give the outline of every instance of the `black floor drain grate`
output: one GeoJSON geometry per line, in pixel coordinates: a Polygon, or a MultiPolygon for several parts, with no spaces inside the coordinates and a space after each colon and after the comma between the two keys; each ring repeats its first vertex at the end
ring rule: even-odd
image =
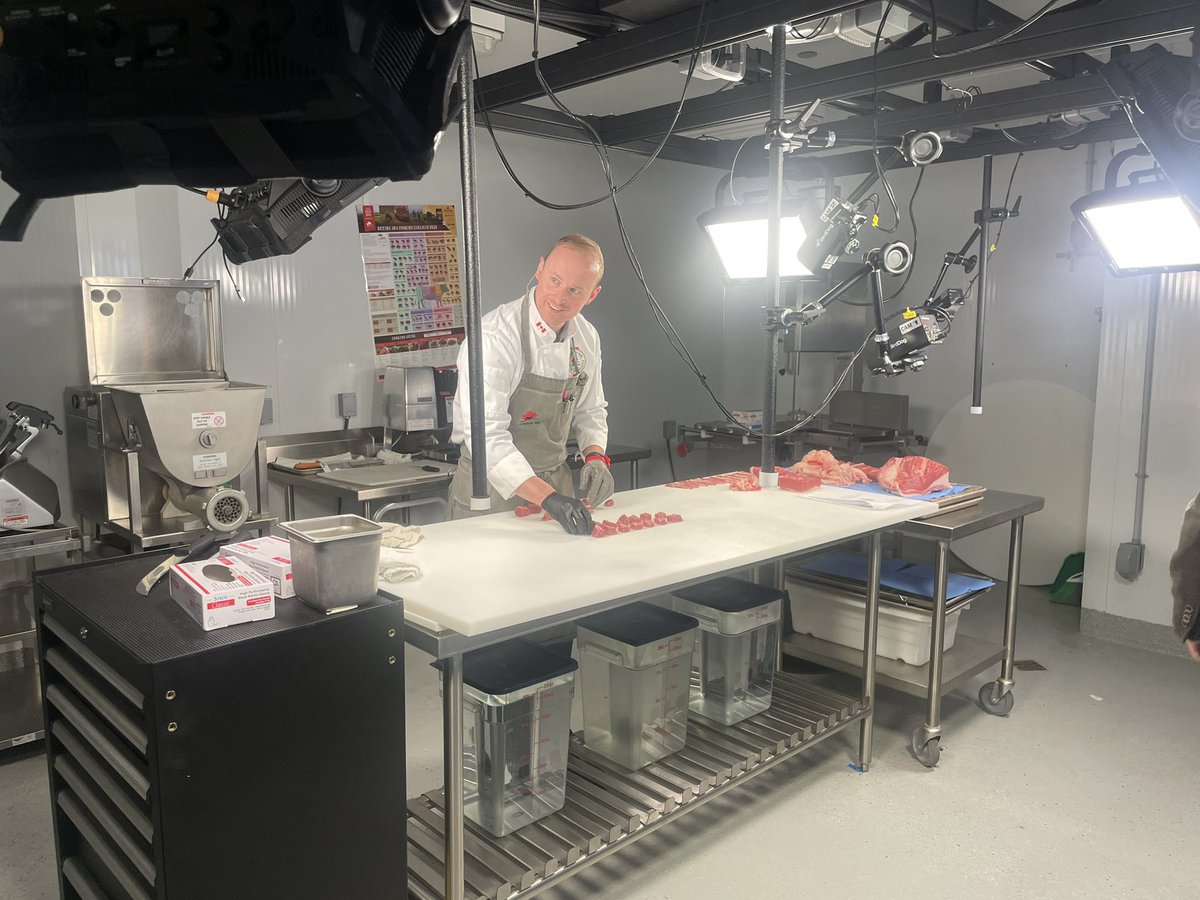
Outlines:
{"type": "Polygon", "coordinates": [[[1022,671],[1046,671],[1046,667],[1034,660],[1026,659],[1028,660],[1016,660],[1014,663],[1016,669],[1022,671]]]}

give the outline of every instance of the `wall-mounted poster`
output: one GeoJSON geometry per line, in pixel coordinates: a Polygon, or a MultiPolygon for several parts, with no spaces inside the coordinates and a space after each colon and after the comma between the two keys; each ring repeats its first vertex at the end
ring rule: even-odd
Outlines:
{"type": "Polygon", "coordinates": [[[465,334],[462,298],[458,267],[456,213],[454,205],[402,206],[362,206],[358,210],[361,249],[374,339],[376,366],[454,365],[465,334]]]}

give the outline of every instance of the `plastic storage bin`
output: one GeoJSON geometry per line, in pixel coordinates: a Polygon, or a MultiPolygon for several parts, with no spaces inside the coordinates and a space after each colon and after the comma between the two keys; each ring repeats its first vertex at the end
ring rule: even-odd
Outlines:
{"type": "Polygon", "coordinates": [[[572,703],[577,662],[524,641],[511,641],[464,655],[464,814],[495,836],[503,836],[562,808],[564,804],[572,703]]]}
{"type": "MultiPolygon", "coordinates": [[[[792,625],[795,632],[859,650],[863,649],[865,601],[861,594],[824,585],[788,580],[787,587],[790,601],[792,625]]],[[[912,610],[882,602],[879,607],[877,655],[918,666],[927,664],[930,660],[932,617],[928,611],[912,610]]],[[[943,648],[948,651],[954,644],[961,609],[946,614],[943,648]]]]}
{"type": "Polygon", "coordinates": [[[645,603],[637,603],[580,621],[577,634],[582,670],[585,744],[595,752],[630,769],[637,769],[683,748],[686,741],[690,675],[699,625],[695,618],[645,603]]]}
{"type": "Polygon", "coordinates": [[[674,592],[676,611],[695,617],[700,625],[698,661],[691,679],[690,710],[729,726],[770,708],[782,606],[786,592],[731,577],[723,577],[674,592]]]}

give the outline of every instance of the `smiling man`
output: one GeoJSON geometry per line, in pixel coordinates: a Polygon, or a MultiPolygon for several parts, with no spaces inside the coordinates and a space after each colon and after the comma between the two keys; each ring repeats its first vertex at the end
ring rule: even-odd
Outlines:
{"type": "MultiPolygon", "coordinates": [[[[572,234],[560,238],[538,264],[531,291],[483,316],[480,334],[469,339],[482,339],[484,422],[491,512],[514,509],[518,505],[538,504],[570,534],[591,535],[592,521],[581,500],[575,499],[565,446],[573,429],[585,460],[579,483],[594,509],[613,493],[613,481],[605,451],[607,443],[607,407],[601,381],[601,351],[599,335],[580,313],[598,297],[605,264],[600,246],[584,235],[572,234]]],[[[453,441],[462,445],[461,460],[450,489],[451,518],[473,515],[471,508],[471,431],[466,343],[458,357],[459,381],[455,400],[453,441]]]]}

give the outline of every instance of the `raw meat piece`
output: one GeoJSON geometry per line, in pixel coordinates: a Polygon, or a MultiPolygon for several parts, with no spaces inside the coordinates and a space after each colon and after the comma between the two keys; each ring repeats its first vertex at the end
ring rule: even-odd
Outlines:
{"type": "Polygon", "coordinates": [[[514,512],[517,517],[527,517],[533,514],[535,510],[534,507],[518,505],[514,510],[514,512]]]}
{"type": "MultiPolygon", "coordinates": [[[[775,470],[778,476],[778,489],[796,492],[802,492],[815,489],[821,485],[821,478],[814,476],[798,474],[790,469],[783,468],[775,470]]],[[[761,467],[751,467],[751,474],[757,479],[761,472],[761,467]]]]}
{"type": "Polygon", "coordinates": [[[762,489],[757,475],[751,472],[740,472],[738,479],[731,481],[729,485],[731,490],[735,491],[744,492],[758,491],[762,489]]]}
{"type": "Polygon", "coordinates": [[[857,467],[840,461],[827,450],[811,450],[802,459],[791,467],[792,471],[801,475],[818,477],[825,484],[841,486],[868,482],[872,479],[857,467]]]}
{"type": "Polygon", "coordinates": [[[615,506],[615,500],[611,499],[606,500],[603,505],[610,508],[615,506]]]}
{"type": "Polygon", "coordinates": [[[906,496],[921,495],[949,488],[949,469],[943,464],[927,457],[919,456],[890,458],[878,472],[878,483],[890,492],[906,496]]]}
{"type": "Polygon", "coordinates": [[[607,532],[599,525],[595,525],[593,529],[592,536],[596,538],[601,538],[606,536],[607,532]]]}
{"type": "Polygon", "coordinates": [[[668,514],[667,518],[669,524],[679,523],[683,521],[683,517],[678,514],[668,514]]]}
{"type": "Polygon", "coordinates": [[[851,467],[862,473],[867,478],[869,482],[876,482],[878,479],[879,468],[863,463],[851,463],[851,467]]]}

